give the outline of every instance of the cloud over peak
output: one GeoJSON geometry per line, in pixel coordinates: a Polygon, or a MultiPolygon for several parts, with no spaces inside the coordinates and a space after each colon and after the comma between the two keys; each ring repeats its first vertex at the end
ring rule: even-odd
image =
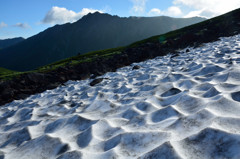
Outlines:
{"type": "Polygon", "coordinates": [[[89,13],[93,13],[99,11],[97,12],[103,13],[103,11],[89,8],[84,8],[79,12],[77,13],[71,10],[68,10],[68,9],[55,6],[51,8],[45,16],[42,22],[46,24],[53,24],[51,25],[58,24],[62,24],[66,23],[71,22],[71,23],[76,21],[83,17],[83,16],[88,14],[89,13]]]}
{"type": "Polygon", "coordinates": [[[174,16],[178,16],[182,15],[182,12],[180,8],[176,6],[172,6],[168,8],[167,13],[169,15],[174,16]]]}
{"type": "Polygon", "coordinates": [[[156,8],[151,9],[148,13],[148,15],[152,16],[156,16],[163,15],[177,17],[181,16],[183,14],[180,8],[176,6],[172,6],[170,7],[165,10],[161,11],[160,9],[156,8]]]}
{"type": "Polygon", "coordinates": [[[135,14],[143,14],[145,12],[146,4],[147,0],[131,0],[133,4],[133,6],[131,10],[131,12],[133,12],[135,14]]]}
{"type": "Polygon", "coordinates": [[[160,15],[162,14],[161,10],[157,8],[154,8],[150,10],[148,14],[151,16],[155,16],[160,15]]]}
{"type": "Polygon", "coordinates": [[[238,0],[175,0],[172,2],[176,5],[179,5],[186,6],[192,9],[186,16],[186,17],[195,16],[203,16],[209,18],[222,14],[223,14],[232,10],[236,9],[240,7],[240,1],[238,0]]]}

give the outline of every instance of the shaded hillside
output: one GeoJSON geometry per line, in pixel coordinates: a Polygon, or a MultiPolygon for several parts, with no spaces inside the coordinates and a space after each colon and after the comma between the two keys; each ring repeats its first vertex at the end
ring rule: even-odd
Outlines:
{"type": "Polygon", "coordinates": [[[0,40],[0,49],[1,49],[11,46],[20,42],[24,40],[24,38],[20,37],[17,38],[7,39],[0,40]]]}
{"type": "Polygon", "coordinates": [[[97,12],[92,14],[89,14],[73,24],[68,23],[63,25],[57,25],[42,32],[30,38],[19,44],[0,51],[0,67],[3,67],[14,70],[23,71],[29,70],[63,59],[79,54],[83,54],[87,52],[127,45],[133,42],[164,33],[205,20],[199,17],[185,19],[181,18],[172,18],[163,16],[157,17],[137,17],[121,18],[117,16],[112,16],[108,14],[101,14],[97,12]]]}

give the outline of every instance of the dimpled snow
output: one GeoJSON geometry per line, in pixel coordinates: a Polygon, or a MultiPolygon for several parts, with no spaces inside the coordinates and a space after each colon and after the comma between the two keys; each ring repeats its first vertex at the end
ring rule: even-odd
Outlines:
{"type": "Polygon", "coordinates": [[[109,72],[102,76],[105,80],[94,86],[90,86],[91,79],[80,81],[69,81],[56,89],[46,91],[40,94],[33,95],[24,100],[18,100],[0,107],[0,158],[13,159],[41,159],[45,158],[52,159],[77,159],[81,158],[86,159],[127,158],[177,158],[188,159],[211,158],[240,158],[240,55],[240,34],[232,37],[222,38],[216,42],[204,44],[197,48],[189,48],[190,52],[183,50],[177,56],[170,54],[126,67],[119,69],[115,72],[109,72]],[[131,70],[134,65],[139,65],[140,69],[131,70]]]}

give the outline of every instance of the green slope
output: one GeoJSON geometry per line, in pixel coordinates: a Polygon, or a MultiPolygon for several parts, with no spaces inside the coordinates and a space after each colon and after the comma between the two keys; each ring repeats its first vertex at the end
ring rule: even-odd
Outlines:
{"type": "Polygon", "coordinates": [[[3,68],[0,67],[0,79],[8,79],[8,77],[13,77],[17,75],[17,74],[21,74],[22,73],[10,70],[3,68]]]}

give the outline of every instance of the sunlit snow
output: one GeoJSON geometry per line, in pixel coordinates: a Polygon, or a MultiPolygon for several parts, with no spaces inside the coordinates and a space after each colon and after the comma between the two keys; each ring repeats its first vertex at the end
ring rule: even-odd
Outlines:
{"type": "Polygon", "coordinates": [[[34,95],[24,100],[15,101],[0,107],[0,156],[10,159],[31,159],[56,158],[60,159],[79,158],[89,159],[124,158],[181,158],[185,159],[210,158],[240,158],[240,34],[232,37],[223,38],[219,41],[202,45],[198,48],[189,48],[190,52],[180,51],[179,56],[167,55],[119,69],[115,72],[109,72],[102,76],[104,80],[100,83],[92,87],[89,84],[92,80],[74,81],[69,81],[58,88],[34,95]],[[133,65],[139,65],[140,69],[132,70],[133,65]]]}

